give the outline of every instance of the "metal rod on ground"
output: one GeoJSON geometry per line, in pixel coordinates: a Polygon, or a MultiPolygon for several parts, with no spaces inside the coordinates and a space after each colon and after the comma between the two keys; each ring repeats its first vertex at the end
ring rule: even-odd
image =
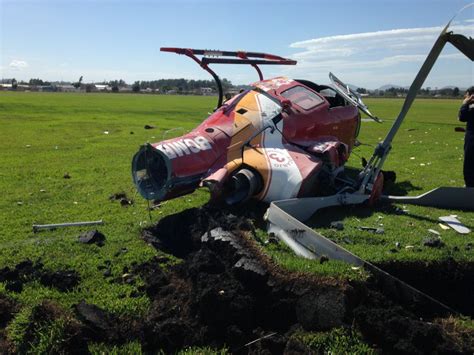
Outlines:
{"type": "Polygon", "coordinates": [[[65,223],[51,224],[37,225],[33,225],[33,232],[36,232],[40,230],[47,229],[52,229],[64,227],[79,226],[100,225],[104,223],[103,220],[97,220],[99,221],[95,221],[75,222],[65,223]]]}

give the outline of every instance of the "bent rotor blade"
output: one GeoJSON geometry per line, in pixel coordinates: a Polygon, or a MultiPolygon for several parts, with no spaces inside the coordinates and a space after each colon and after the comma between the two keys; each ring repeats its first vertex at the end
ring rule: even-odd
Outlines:
{"type": "Polygon", "coordinates": [[[472,38],[468,38],[464,36],[459,34],[447,33],[446,35],[447,41],[451,43],[454,46],[467,57],[472,61],[474,61],[474,39],[472,38]]]}
{"type": "Polygon", "coordinates": [[[439,187],[418,196],[382,196],[382,200],[387,200],[391,202],[411,204],[439,208],[469,210],[474,210],[474,188],[446,187],[439,187]]]}
{"type": "MultiPolygon", "coordinates": [[[[333,195],[326,197],[305,198],[276,201],[271,203],[264,217],[268,224],[267,232],[274,234],[285,243],[298,255],[310,259],[315,259],[320,256],[325,255],[332,259],[343,261],[358,266],[364,266],[364,261],[340,246],[320,234],[315,232],[301,221],[309,218],[318,210],[323,208],[342,205],[341,200],[341,195],[333,195]]],[[[357,198],[350,203],[355,204],[365,202],[370,197],[367,195],[350,195],[357,198]]]]}
{"type": "Polygon", "coordinates": [[[369,186],[375,179],[378,175],[391,149],[392,142],[410,108],[416,97],[419,90],[422,86],[444,47],[447,42],[451,41],[458,49],[458,45],[462,52],[468,56],[472,55],[473,51],[472,47],[473,41],[450,34],[447,31],[451,23],[456,16],[468,8],[474,6],[474,3],[466,6],[459,11],[446,25],[443,29],[435,42],[423,64],[410,87],[402,107],[397,117],[385,138],[376,148],[372,157],[361,175],[363,177],[358,191],[370,190],[369,186]]]}

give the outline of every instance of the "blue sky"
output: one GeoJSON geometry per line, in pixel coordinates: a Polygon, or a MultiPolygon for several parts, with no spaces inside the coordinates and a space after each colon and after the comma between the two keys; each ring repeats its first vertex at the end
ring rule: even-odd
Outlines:
{"type": "MultiPolygon", "coordinates": [[[[471,1],[449,0],[307,1],[274,1],[179,0],[169,1],[95,0],[0,0],[0,77],[26,80],[37,77],[47,80],[76,80],[83,74],[85,82],[119,79],[129,82],[162,78],[209,79],[209,75],[188,58],[158,51],[163,46],[202,48],[209,49],[258,51],[290,57],[299,61],[296,67],[271,66],[262,68],[265,77],[282,75],[327,83],[329,70],[348,83],[367,88],[376,88],[385,84],[410,85],[442,26],[460,9],[471,1]]],[[[424,86],[439,87],[447,85],[466,87],[473,84],[473,64],[448,44],[424,86]]],[[[237,84],[246,84],[257,80],[255,71],[249,67],[214,65],[218,74],[237,84]]],[[[457,32],[474,37],[474,6],[459,15],[454,25],[457,32]]]]}

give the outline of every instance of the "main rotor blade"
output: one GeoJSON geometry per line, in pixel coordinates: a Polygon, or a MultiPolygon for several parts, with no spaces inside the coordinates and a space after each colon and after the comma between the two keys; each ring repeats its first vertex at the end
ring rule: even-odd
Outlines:
{"type": "Polygon", "coordinates": [[[410,87],[402,108],[398,116],[384,140],[382,144],[385,147],[389,146],[397,132],[418,93],[440,54],[446,42],[446,37],[444,36],[446,33],[451,21],[449,21],[440,34],[414,80],[410,87]]]}
{"type": "Polygon", "coordinates": [[[387,200],[391,202],[412,204],[439,208],[469,210],[474,210],[474,188],[448,187],[439,187],[418,196],[382,196],[382,199],[387,200]]]}

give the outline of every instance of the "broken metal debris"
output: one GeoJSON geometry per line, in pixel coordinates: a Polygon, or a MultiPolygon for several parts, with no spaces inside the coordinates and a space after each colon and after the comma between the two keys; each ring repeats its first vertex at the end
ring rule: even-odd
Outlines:
{"type": "Polygon", "coordinates": [[[101,225],[104,223],[102,219],[97,221],[93,221],[75,222],[61,223],[55,224],[51,224],[37,225],[35,224],[31,227],[33,228],[33,232],[38,232],[39,230],[50,229],[54,229],[62,227],[86,226],[95,225],[101,225]]]}
{"type": "Polygon", "coordinates": [[[400,214],[405,214],[410,211],[404,208],[395,207],[395,213],[400,214]]]}
{"type": "Polygon", "coordinates": [[[322,255],[319,260],[320,264],[322,264],[328,261],[329,261],[329,260],[328,256],[324,255],[322,255]]]}
{"type": "Polygon", "coordinates": [[[441,229],[445,230],[449,230],[449,227],[444,224],[440,223],[438,224],[441,229]]]}
{"type": "Polygon", "coordinates": [[[332,223],[331,221],[330,227],[333,229],[339,230],[343,230],[344,229],[344,225],[342,221],[333,221],[332,223]]]}
{"type": "Polygon", "coordinates": [[[359,226],[358,229],[360,230],[374,232],[376,234],[384,234],[384,230],[383,228],[369,227],[363,226],[359,226]]]}
{"type": "Polygon", "coordinates": [[[456,217],[458,217],[455,215],[451,215],[447,216],[442,216],[438,219],[445,223],[450,227],[454,229],[457,232],[461,234],[467,234],[471,232],[471,230],[463,225],[456,217]]]}
{"type": "Polygon", "coordinates": [[[114,201],[119,201],[122,207],[123,206],[124,207],[129,206],[134,204],[134,202],[133,200],[128,198],[125,192],[119,192],[121,193],[116,193],[109,196],[109,200],[114,201]]]}
{"type": "Polygon", "coordinates": [[[440,248],[444,246],[445,245],[443,241],[442,241],[440,237],[428,237],[423,240],[423,245],[429,247],[436,248],[440,248]]]}
{"type": "Polygon", "coordinates": [[[124,254],[128,252],[128,249],[125,247],[123,247],[113,255],[116,257],[121,256],[119,255],[124,254]]]}
{"type": "Polygon", "coordinates": [[[275,233],[270,233],[272,234],[268,236],[270,237],[266,240],[264,242],[265,245],[272,244],[277,244],[279,243],[279,239],[273,234],[275,233]]]}
{"type": "Polygon", "coordinates": [[[78,236],[78,240],[80,243],[89,244],[96,244],[99,246],[103,246],[105,243],[106,238],[105,237],[102,233],[96,230],[92,230],[92,231],[85,232],[78,236]]]}

